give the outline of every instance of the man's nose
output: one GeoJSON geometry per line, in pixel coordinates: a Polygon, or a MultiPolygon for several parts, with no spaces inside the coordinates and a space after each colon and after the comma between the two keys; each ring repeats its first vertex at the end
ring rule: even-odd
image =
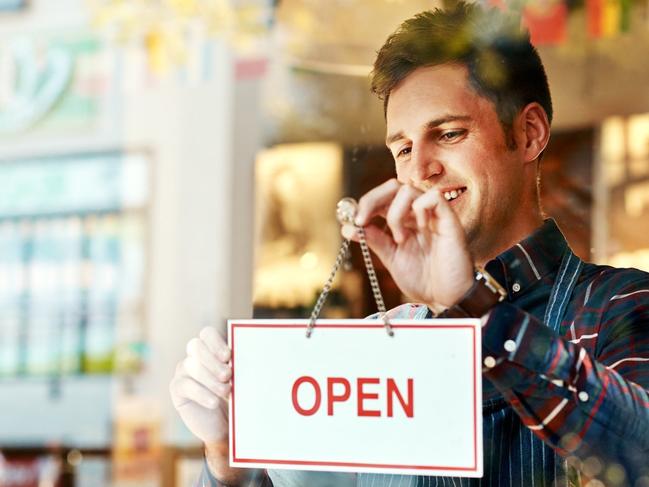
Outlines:
{"type": "Polygon", "coordinates": [[[412,162],[411,183],[416,186],[418,183],[422,183],[442,174],[444,170],[443,164],[435,156],[434,152],[423,148],[418,148],[413,150],[411,157],[412,162]]]}

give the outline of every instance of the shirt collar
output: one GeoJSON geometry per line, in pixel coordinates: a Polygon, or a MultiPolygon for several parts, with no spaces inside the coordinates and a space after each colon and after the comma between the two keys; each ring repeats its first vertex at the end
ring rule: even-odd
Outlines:
{"type": "Polygon", "coordinates": [[[568,243],[553,219],[546,219],[544,224],[519,243],[502,253],[486,264],[485,270],[502,284],[508,292],[510,300],[516,299],[545,276],[558,268],[568,243]]]}

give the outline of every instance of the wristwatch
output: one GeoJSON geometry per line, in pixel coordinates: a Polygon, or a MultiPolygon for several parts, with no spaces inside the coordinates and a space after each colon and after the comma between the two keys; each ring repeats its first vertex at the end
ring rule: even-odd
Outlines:
{"type": "Polygon", "coordinates": [[[457,303],[446,310],[441,317],[454,318],[480,318],[485,314],[494,306],[505,299],[508,296],[505,290],[494,278],[485,271],[481,269],[476,269],[474,282],[471,288],[467,292],[457,303]]]}

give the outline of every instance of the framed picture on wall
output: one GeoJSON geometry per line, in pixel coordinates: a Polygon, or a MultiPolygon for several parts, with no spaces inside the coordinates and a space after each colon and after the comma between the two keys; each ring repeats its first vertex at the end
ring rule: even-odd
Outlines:
{"type": "Polygon", "coordinates": [[[5,11],[11,11],[22,10],[27,6],[28,0],[0,0],[0,12],[5,11]]]}

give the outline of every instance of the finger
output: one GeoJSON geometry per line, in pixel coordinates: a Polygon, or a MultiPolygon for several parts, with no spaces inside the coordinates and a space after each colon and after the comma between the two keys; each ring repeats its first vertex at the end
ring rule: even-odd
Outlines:
{"type": "Polygon", "coordinates": [[[464,232],[457,216],[441,193],[437,190],[430,190],[416,198],[412,205],[412,209],[416,219],[419,228],[426,228],[434,233],[464,239],[464,232]]]}
{"type": "Polygon", "coordinates": [[[194,337],[187,345],[187,352],[188,356],[192,356],[197,358],[203,366],[216,376],[216,378],[222,382],[226,382],[230,380],[231,376],[231,370],[230,366],[220,361],[208,348],[204,341],[194,337]]]}
{"type": "Polygon", "coordinates": [[[230,383],[224,383],[217,379],[217,377],[204,367],[196,357],[189,356],[183,360],[183,368],[186,375],[200,384],[218,396],[225,399],[229,393],[230,387],[230,383]]]}
{"type": "Polygon", "coordinates": [[[203,341],[210,351],[220,360],[226,364],[231,359],[231,351],[226,342],[213,326],[207,326],[202,329],[199,334],[199,338],[203,341]]]}
{"type": "Polygon", "coordinates": [[[358,227],[350,224],[344,224],[341,228],[341,234],[345,239],[350,240],[357,242],[360,240],[360,235],[358,231],[358,227]]]}
{"type": "Polygon", "coordinates": [[[359,199],[357,215],[355,219],[355,225],[364,226],[375,216],[383,216],[390,204],[402,185],[397,180],[393,178],[371,190],[359,199]]]}
{"type": "Polygon", "coordinates": [[[182,377],[171,383],[173,404],[176,408],[181,406],[189,400],[209,409],[216,409],[222,399],[212,392],[194,380],[188,377],[182,377]]]}
{"type": "Polygon", "coordinates": [[[418,190],[408,185],[403,185],[394,198],[388,210],[386,220],[394,238],[397,243],[403,242],[406,236],[408,224],[413,221],[411,213],[412,204],[422,193],[418,190]]]}
{"type": "MultiPolygon", "coordinates": [[[[376,254],[387,268],[393,254],[396,249],[396,245],[391,235],[384,230],[374,225],[370,225],[363,228],[365,235],[365,240],[370,250],[376,254]]],[[[360,228],[353,225],[343,225],[341,232],[344,238],[358,242],[360,241],[360,228]]]]}
{"type": "Polygon", "coordinates": [[[374,252],[388,270],[390,270],[392,259],[397,248],[397,246],[391,235],[384,230],[374,225],[370,225],[364,228],[366,242],[371,251],[374,252]]]}

